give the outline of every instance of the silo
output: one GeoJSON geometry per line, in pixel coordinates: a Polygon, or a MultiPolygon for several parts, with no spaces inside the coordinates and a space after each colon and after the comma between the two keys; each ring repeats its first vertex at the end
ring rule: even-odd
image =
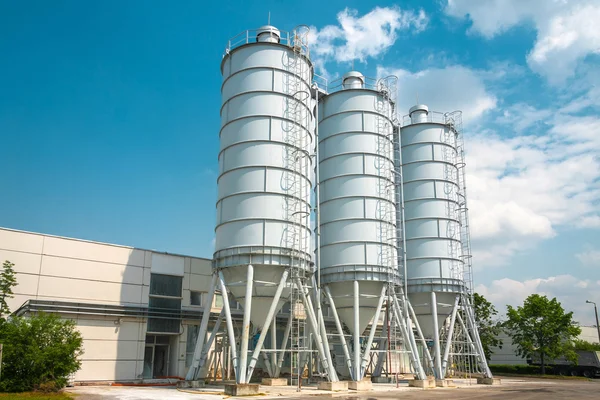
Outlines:
{"type": "Polygon", "coordinates": [[[389,297],[388,288],[400,282],[397,267],[396,226],[396,208],[394,200],[394,174],[393,153],[394,103],[391,97],[395,90],[395,79],[368,82],[362,74],[353,71],[344,75],[338,85],[333,83],[328,86],[328,93],[319,104],[318,157],[319,162],[320,254],[321,282],[338,320],[346,326],[352,334],[353,356],[346,350],[346,359],[353,380],[360,380],[365,372],[360,363],[367,358],[373,338],[372,329],[364,346],[365,354],[361,354],[361,337],[369,323],[373,320],[377,324],[383,301],[389,297]]]}
{"type": "Polygon", "coordinates": [[[452,344],[455,321],[459,320],[464,328],[465,339],[471,347],[467,353],[479,353],[482,372],[487,376],[491,376],[485,363],[470,301],[471,273],[467,208],[464,181],[464,165],[461,131],[461,112],[448,113],[430,112],[426,105],[416,105],[409,110],[409,115],[405,116],[400,132],[406,250],[407,289],[409,298],[424,336],[434,341],[433,354],[436,376],[445,377],[446,365],[452,344]],[[445,332],[445,350],[439,337],[445,332]],[[457,310],[463,310],[464,319],[457,310]]]}
{"type": "MultiPolygon", "coordinates": [[[[264,26],[257,30],[244,32],[229,41],[221,66],[223,81],[221,89],[222,104],[220,112],[221,116],[217,212],[215,248],[213,265],[215,285],[220,287],[224,300],[224,310],[228,333],[232,343],[239,343],[239,354],[233,355],[237,383],[249,382],[267,331],[271,328],[274,315],[294,292],[300,300],[303,296],[304,288],[294,286],[303,284],[311,269],[310,230],[311,155],[314,130],[311,93],[313,71],[308,52],[307,41],[308,28],[300,27],[291,32],[281,32],[273,26],[264,26]],[[228,292],[243,306],[244,314],[241,337],[237,338],[232,325],[228,301],[228,292]],[[250,321],[261,333],[252,356],[248,357],[250,321]]],[[[276,352],[271,360],[277,362],[276,352]]]]}

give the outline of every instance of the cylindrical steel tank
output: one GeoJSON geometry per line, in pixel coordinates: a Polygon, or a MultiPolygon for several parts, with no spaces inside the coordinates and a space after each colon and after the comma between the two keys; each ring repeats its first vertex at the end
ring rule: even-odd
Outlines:
{"type": "Polygon", "coordinates": [[[392,138],[392,104],[387,93],[368,86],[363,75],[353,71],[343,76],[340,87],[326,96],[319,102],[319,160],[321,259],[321,283],[330,287],[341,320],[354,333],[354,321],[352,292],[353,281],[359,281],[360,301],[358,327],[360,336],[374,316],[383,285],[390,281],[398,282],[395,228],[396,207],[394,201],[393,147],[392,138]]]}
{"type": "Polygon", "coordinates": [[[459,209],[459,183],[458,176],[456,131],[447,122],[444,114],[430,112],[426,105],[418,105],[410,108],[409,115],[401,129],[401,158],[402,162],[405,226],[408,297],[415,310],[420,325],[425,336],[433,337],[434,329],[432,298],[437,298],[437,319],[441,327],[445,318],[450,314],[456,295],[464,289],[461,255],[459,209]],[[437,295],[432,297],[432,291],[437,295]]]}
{"type": "MultiPolygon", "coordinates": [[[[311,151],[314,125],[311,103],[310,88],[313,72],[306,50],[297,39],[285,38],[281,32],[272,26],[266,26],[254,31],[248,31],[231,41],[221,64],[221,71],[223,75],[219,163],[216,239],[213,267],[222,271],[226,284],[239,303],[245,304],[245,286],[238,283],[246,280],[246,267],[251,263],[254,267],[254,281],[251,320],[255,326],[261,328],[284,269],[292,264],[307,271],[311,267],[310,232],[311,151]]],[[[279,303],[280,308],[288,297],[284,292],[279,303]]]]}

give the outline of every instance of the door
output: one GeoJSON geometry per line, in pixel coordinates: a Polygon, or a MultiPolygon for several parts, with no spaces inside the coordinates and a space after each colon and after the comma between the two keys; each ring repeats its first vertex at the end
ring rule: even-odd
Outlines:
{"type": "Polygon", "coordinates": [[[154,345],[153,370],[153,378],[157,378],[164,377],[168,376],[169,354],[169,345],[154,345]]]}

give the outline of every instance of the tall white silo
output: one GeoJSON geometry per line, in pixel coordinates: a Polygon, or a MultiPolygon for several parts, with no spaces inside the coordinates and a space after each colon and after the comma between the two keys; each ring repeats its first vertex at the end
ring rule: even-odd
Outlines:
{"type": "Polygon", "coordinates": [[[481,345],[475,324],[470,300],[472,284],[468,224],[464,178],[464,163],[462,145],[460,112],[446,113],[430,112],[426,105],[416,105],[409,110],[409,115],[405,117],[400,133],[403,186],[407,282],[408,297],[413,307],[422,332],[425,337],[434,341],[433,354],[436,376],[445,377],[448,359],[452,346],[454,327],[457,320],[464,326],[465,339],[469,344],[468,354],[478,353],[482,372],[487,376],[491,376],[481,350],[481,345]],[[443,333],[445,342],[443,347],[441,339],[443,333]]]}
{"type": "MultiPolygon", "coordinates": [[[[292,32],[281,32],[273,26],[265,26],[253,31],[246,31],[230,40],[221,64],[223,78],[221,116],[216,236],[213,266],[215,286],[219,286],[224,299],[224,310],[230,342],[239,344],[239,354],[233,354],[237,383],[247,383],[250,379],[267,332],[275,315],[294,292],[301,298],[304,288],[292,289],[303,284],[311,269],[310,230],[311,157],[314,129],[311,94],[313,71],[306,42],[308,29],[301,26],[292,32]],[[241,337],[237,338],[232,325],[227,298],[230,293],[245,308],[241,337]],[[248,354],[250,323],[262,333],[250,358],[248,354]]],[[[266,365],[270,371],[275,371],[275,365],[266,365]]],[[[211,310],[207,305],[205,315],[211,310]]],[[[271,359],[277,364],[277,356],[271,359]]]]}
{"type": "Polygon", "coordinates": [[[395,78],[370,82],[360,73],[353,71],[344,75],[339,85],[333,83],[328,86],[329,93],[320,101],[318,113],[319,206],[320,210],[320,267],[321,281],[332,309],[345,350],[345,356],[352,379],[359,382],[364,375],[364,369],[384,300],[391,304],[395,288],[400,282],[398,271],[396,237],[395,175],[393,148],[393,131],[395,124],[395,78]],[[344,323],[352,335],[353,352],[351,356],[339,325],[344,323]],[[371,321],[374,321],[364,342],[361,337],[371,321]]]}

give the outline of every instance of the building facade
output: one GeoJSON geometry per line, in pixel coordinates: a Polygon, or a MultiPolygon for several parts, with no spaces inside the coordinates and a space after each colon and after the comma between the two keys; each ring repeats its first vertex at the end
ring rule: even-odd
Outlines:
{"type": "MultiPolygon", "coordinates": [[[[0,260],[14,262],[17,279],[14,296],[8,303],[11,311],[21,315],[41,311],[58,313],[64,318],[73,319],[84,339],[84,351],[81,368],[74,376],[74,381],[130,381],[171,376],[184,376],[191,359],[204,298],[210,282],[212,260],[164,253],[135,248],[0,228],[0,260]]],[[[221,299],[217,295],[212,310],[219,313],[221,299]]]]}

